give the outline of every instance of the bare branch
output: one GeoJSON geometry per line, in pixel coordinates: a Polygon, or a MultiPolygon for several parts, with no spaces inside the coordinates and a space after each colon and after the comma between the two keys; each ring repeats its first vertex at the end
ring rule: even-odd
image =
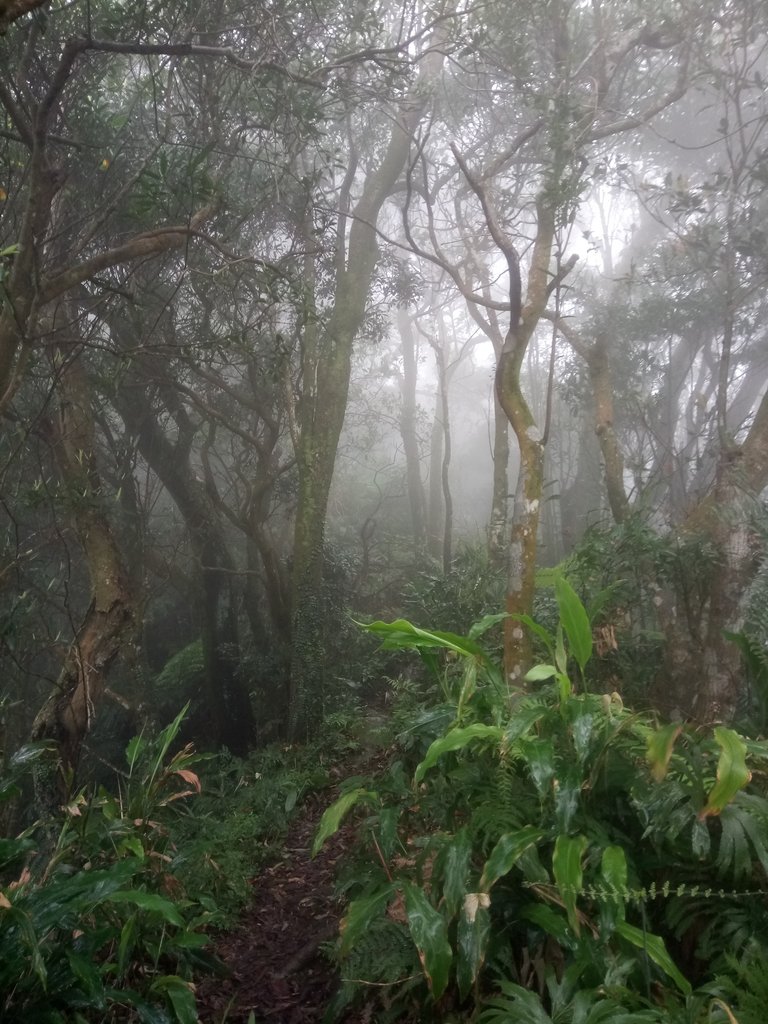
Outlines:
{"type": "Polygon", "coordinates": [[[68,269],[43,280],[40,287],[40,296],[43,303],[49,302],[104,270],[124,263],[151,256],[182,246],[195,235],[198,227],[213,214],[215,207],[210,205],[203,208],[191,217],[188,224],[164,227],[138,235],[124,244],[105,251],[68,269]]]}

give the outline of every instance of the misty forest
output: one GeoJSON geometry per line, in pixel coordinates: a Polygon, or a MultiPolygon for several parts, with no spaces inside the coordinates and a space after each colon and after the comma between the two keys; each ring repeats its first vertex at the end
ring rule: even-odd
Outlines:
{"type": "Polygon", "coordinates": [[[768,9],[756,0],[0,0],[0,1021],[39,1024],[347,1024],[445,1021],[493,1024],[765,1024],[768,998],[768,9]]]}

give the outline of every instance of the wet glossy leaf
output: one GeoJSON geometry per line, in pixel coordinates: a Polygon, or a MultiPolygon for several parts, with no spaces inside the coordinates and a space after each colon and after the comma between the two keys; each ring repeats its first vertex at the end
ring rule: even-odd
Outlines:
{"type": "Polygon", "coordinates": [[[145,892],[138,890],[120,890],[107,895],[106,900],[113,903],[126,903],[143,910],[160,914],[165,921],[178,927],[184,927],[184,922],[175,904],[157,894],[145,892]]]}
{"type": "Polygon", "coordinates": [[[586,837],[582,835],[574,836],[558,835],[553,854],[553,873],[567,911],[569,923],[575,934],[579,935],[579,923],[576,908],[577,897],[582,888],[582,858],[588,844],[586,837]]]}
{"type": "Polygon", "coordinates": [[[715,727],[714,737],[721,750],[717,770],[717,780],[709,795],[707,803],[700,813],[698,818],[703,819],[708,816],[719,814],[730,802],[733,798],[751,779],[751,773],[746,765],[746,745],[740,736],[733,730],[723,727],[715,727]]]}
{"type": "Polygon", "coordinates": [[[467,727],[455,729],[436,740],[431,744],[423,761],[417,766],[414,776],[415,783],[420,782],[428,770],[446,753],[461,749],[476,740],[488,740],[499,742],[503,735],[502,728],[476,723],[467,727]]]}
{"type": "Polygon", "coordinates": [[[667,774],[669,764],[675,743],[682,730],[681,724],[671,723],[656,730],[647,737],[647,757],[654,778],[657,782],[661,782],[667,774]]]}
{"type": "Polygon", "coordinates": [[[558,577],[555,583],[555,590],[561,622],[568,639],[570,650],[580,667],[583,671],[592,654],[592,634],[589,619],[586,611],[578,596],[566,579],[558,577]]]}
{"type": "Polygon", "coordinates": [[[653,962],[665,972],[685,995],[689,995],[692,990],[691,986],[675,965],[667,950],[663,940],[660,936],[648,933],[624,921],[619,921],[616,927],[616,932],[636,947],[643,950],[653,962]]]}
{"type": "Polygon", "coordinates": [[[425,893],[418,887],[410,883],[406,883],[404,889],[406,909],[410,932],[417,949],[422,966],[434,999],[438,1000],[446,988],[453,956],[452,950],[448,941],[446,924],[441,914],[433,907],[425,893]]]}
{"type": "Polygon", "coordinates": [[[475,981],[483,964],[490,934],[490,899],[487,893],[466,893],[457,929],[457,981],[461,997],[465,998],[475,981]]]}
{"type": "Polygon", "coordinates": [[[553,743],[550,739],[534,738],[530,739],[521,739],[518,743],[517,747],[524,760],[531,779],[540,795],[544,796],[548,794],[551,782],[555,774],[555,755],[553,743]]]}
{"type": "Polygon", "coordinates": [[[480,889],[488,893],[497,880],[509,872],[524,852],[543,838],[544,833],[532,826],[526,826],[520,830],[502,835],[494,847],[485,864],[480,883],[480,889]]]}
{"type": "Polygon", "coordinates": [[[358,939],[368,928],[373,920],[381,915],[386,905],[395,891],[395,886],[390,883],[371,895],[351,902],[346,914],[342,920],[340,926],[341,943],[340,952],[342,956],[346,955],[355,945],[358,939]]]}
{"type": "Polygon", "coordinates": [[[603,928],[615,929],[617,922],[625,918],[625,905],[628,875],[626,858],[624,850],[618,846],[609,846],[603,850],[601,862],[601,874],[608,892],[600,902],[600,911],[603,928]]]}
{"type": "Polygon", "coordinates": [[[154,980],[150,991],[165,994],[172,1008],[175,1020],[180,1024],[197,1024],[198,1018],[195,998],[191,983],[175,975],[166,975],[154,980]]]}
{"type": "Polygon", "coordinates": [[[355,805],[361,802],[370,802],[377,799],[377,794],[362,787],[358,787],[344,794],[326,809],[321,819],[312,849],[312,857],[316,856],[326,840],[338,830],[344,818],[355,805]]]}
{"type": "Polygon", "coordinates": [[[467,888],[467,880],[472,849],[472,843],[467,830],[462,828],[456,835],[447,847],[444,854],[445,858],[443,892],[446,908],[451,917],[456,914],[464,899],[467,888]]]}

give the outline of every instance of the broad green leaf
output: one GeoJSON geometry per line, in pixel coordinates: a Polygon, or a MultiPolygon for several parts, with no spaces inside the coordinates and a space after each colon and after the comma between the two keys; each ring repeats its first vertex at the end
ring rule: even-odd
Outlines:
{"type": "Polygon", "coordinates": [[[446,753],[463,748],[475,740],[491,740],[495,742],[500,742],[504,731],[499,727],[486,725],[481,723],[475,723],[467,727],[455,729],[434,741],[430,746],[423,761],[417,766],[414,776],[414,781],[417,785],[423,778],[427,771],[446,753]]]}
{"type": "Polygon", "coordinates": [[[571,927],[577,936],[580,930],[576,906],[577,898],[582,888],[582,858],[588,844],[587,838],[582,835],[575,836],[559,835],[556,840],[553,856],[553,874],[563,900],[571,927]]]}
{"type": "Polygon", "coordinates": [[[532,634],[542,642],[549,653],[552,661],[554,661],[555,641],[551,634],[528,615],[524,614],[516,614],[511,617],[515,620],[520,622],[528,628],[532,634]]]}
{"type": "Polygon", "coordinates": [[[406,881],[404,888],[405,902],[409,928],[434,1000],[437,1001],[443,993],[447,985],[453,954],[448,940],[446,923],[439,911],[434,908],[425,894],[420,888],[406,881]]]}
{"type": "Polygon", "coordinates": [[[47,987],[48,977],[46,965],[41,952],[43,945],[37,934],[30,915],[14,905],[3,909],[3,924],[6,929],[14,928],[17,936],[26,947],[29,963],[40,984],[44,992],[47,987]]]}
{"type": "Polygon", "coordinates": [[[581,700],[572,702],[573,711],[571,723],[571,730],[575,752],[576,752],[579,764],[583,764],[591,749],[591,743],[594,731],[595,716],[581,700]]]}
{"type": "Polygon", "coordinates": [[[534,738],[522,738],[518,741],[517,749],[525,762],[525,766],[539,794],[543,797],[548,794],[551,782],[555,774],[555,753],[552,739],[534,738]]]}
{"type": "Polygon", "coordinates": [[[555,663],[558,673],[565,675],[567,673],[567,660],[562,623],[559,622],[556,633],[555,663]]]}
{"type": "Polygon", "coordinates": [[[544,833],[532,826],[528,825],[517,831],[508,833],[501,836],[494,847],[485,864],[479,886],[482,891],[489,892],[492,887],[498,880],[509,872],[524,852],[543,838],[544,833]]]}
{"type": "Polygon", "coordinates": [[[700,819],[719,814],[730,802],[733,798],[751,779],[751,773],[745,764],[746,745],[740,736],[733,730],[723,727],[715,727],[714,737],[721,750],[717,770],[717,780],[709,795],[706,806],[699,813],[700,819]]]}
{"type": "Polygon", "coordinates": [[[158,978],[153,982],[150,991],[164,994],[170,1003],[172,1008],[175,1020],[180,1024],[197,1024],[198,1017],[193,988],[190,983],[175,975],[166,975],[158,978]]]}
{"type": "Polygon", "coordinates": [[[623,847],[613,845],[605,848],[602,855],[601,864],[601,871],[603,878],[610,889],[620,895],[622,900],[626,897],[628,875],[626,857],[623,847]]]}
{"type": "Polygon", "coordinates": [[[499,997],[486,999],[486,1004],[489,1008],[479,1018],[480,1024],[553,1024],[553,1018],[549,1016],[545,1010],[538,992],[526,989],[517,984],[502,980],[499,985],[505,995],[499,997]]]}
{"type": "Polygon", "coordinates": [[[704,859],[709,856],[711,847],[711,836],[706,823],[697,819],[692,823],[691,840],[691,846],[693,854],[700,859],[704,859]]]}
{"type": "Polygon", "coordinates": [[[572,694],[572,686],[571,681],[568,675],[562,672],[558,672],[556,675],[556,679],[558,687],[558,692],[561,705],[565,705],[569,700],[572,694]]]}
{"type": "Polygon", "coordinates": [[[559,577],[554,584],[561,622],[567,636],[571,652],[575,658],[582,672],[590,658],[592,653],[592,635],[590,623],[585,609],[577,594],[565,578],[559,577]]]}
{"type": "Polygon", "coordinates": [[[89,999],[94,1000],[94,1006],[103,992],[103,981],[99,970],[89,957],[85,956],[74,949],[67,949],[67,958],[73,975],[79,982],[89,999]]]}
{"type": "Polygon", "coordinates": [[[466,828],[460,830],[448,845],[444,852],[443,892],[446,908],[451,917],[456,914],[464,899],[467,889],[467,880],[472,850],[472,843],[466,828]]]}
{"type": "Polygon", "coordinates": [[[667,774],[669,764],[675,743],[682,730],[682,726],[676,723],[671,723],[652,732],[647,739],[647,758],[654,778],[657,782],[661,782],[667,774]]]}
{"type": "Polygon", "coordinates": [[[557,940],[562,945],[566,947],[569,943],[569,936],[566,918],[558,911],[545,903],[532,903],[524,906],[520,912],[521,919],[530,921],[557,940]]]}
{"type": "Polygon", "coordinates": [[[119,890],[106,896],[106,901],[114,903],[124,903],[135,906],[140,909],[160,914],[165,921],[183,929],[185,923],[174,903],[154,893],[149,893],[138,890],[119,890]]]}
{"type": "Polygon", "coordinates": [[[569,833],[574,817],[579,809],[584,781],[582,773],[575,765],[571,764],[565,766],[562,772],[558,775],[557,782],[554,788],[556,821],[558,832],[569,833]]]}
{"type": "Polygon", "coordinates": [[[366,932],[373,920],[379,916],[395,891],[395,885],[388,884],[369,896],[351,902],[345,915],[340,924],[340,934],[341,938],[340,955],[344,956],[353,949],[359,937],[366,932]]]}
{"type": "Polygon", "coordinates": [[[379,620],[369,624],[355,623],[364,629],[382,638],[382,649],[397,649],[442,648],[464,656],[479,657],[482,661],[486,658],[485,652],[472,640],[454,633],[424,630],[403,619],[398,619],[389,624],[379,620]]]}
{"type": "Polygon", "coordinates": [[[470,627],[468,634],[469,640],[475,640],[499,623],[509,617],[509,613],[505,613],[489,614],[484,616],[470,627]]]}
{"type": "Polygon", "coordinates": [[[600,902],[600,911],[604,926],[608,926],[611,930],[615,928],[618,921],[624,919],[628,876],[626,858],[623,848],[616,846],[608,846],[603,851],[601,863],[601,874],[609,893],[605,899],[600,902]]]}
{"type": "Polygon", "coordinates": [[[648,933],[624,921],[619,921],[616,927],[616,932],[636,947],[645,951],[649,958],[669,976],[686,996],[691,994],[692,988],[690,984],[677,968],[669,954],[662,938],[656,935],[648,933]]]}
{"type": "Polygon", "coordinates": [[[374,802],[377,798],[377,794],[362,787],[358,787],[344,794],[328,807],[322,816],[312,848],[312,857],[316,856],[327,839],[338,831],[343,819],[355,805],[361,802],[374,802]]]}
{"type": "Polygon", "coordinates": [[[130,769],[133,769],[142,752],[148,745],[141,735],[133,737],[128,743],[125,754],[127,763],[130,769]]]}
{"type": "Polygon", "coordinates": [[[138,836],[134,835],[128,835],[120,843],[118,847],[118,852],[128,852],[140,860],[145,860],[145,851],[142,843],[138,836]]]}
{"type": "Polygon", "coordinates": [[[538,703],[528,706],[524,706],[514,712],[511,717],[504,732],[503,743],[503,749],[508,749],[534,725],[547,715],[550,709],[546,705],[538,703]]]}
{"type": "Polygon", "coordinates": [[[139,930],[138,914],[131,914],[126,921],[121,931],[118,947],[117,968],[117,980],[122,979],[130,965],[132,956],[139,930]]]}
{"type": "Polygon", "coordinates": [[[457,708],[456,712],[457,718],[461,717],[464,707],[471,698],[476,690],[478,665],[476,660],[472,659],[467,662],[462,682],[461,689],[457,703],[457,708]]]}
{"type": "Polygon", "coordinates": [[[526,681],[533,682],[542,681],[551,678],[557,674],[557,670],[554,665],[546,664],[540,664],[534,666],[526,673],[525,677],[526,681]]]}
{"type": "Polygon", "coordinates": [[[491,925],[489,909],[490,899],[487,893],[466,893],[457,928],[457,960],[456,975],[461,999],[465,998],[477,978],[484,961],[489,938],[491,925]]]}

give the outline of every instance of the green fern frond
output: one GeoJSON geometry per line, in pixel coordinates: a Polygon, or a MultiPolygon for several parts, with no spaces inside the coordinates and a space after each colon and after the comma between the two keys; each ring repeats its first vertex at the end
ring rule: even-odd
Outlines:
{"type": "Polygon", "coordinates": [[[420,972],[415,946],[408,930],[404,925],[385,917],[372,920],[366,931],[357,941],[341,964],[342,978],[345,984],[358,984],[395,985],[420,972]]]}
{"type": "Polygon", "coordinates": [[[169,659],[155,679],[154,686],[162,695],[174,692],[182,687],[189,688],[202,678],[204,670],[202,639],[197,639],[179,651],[169,659]]]}

